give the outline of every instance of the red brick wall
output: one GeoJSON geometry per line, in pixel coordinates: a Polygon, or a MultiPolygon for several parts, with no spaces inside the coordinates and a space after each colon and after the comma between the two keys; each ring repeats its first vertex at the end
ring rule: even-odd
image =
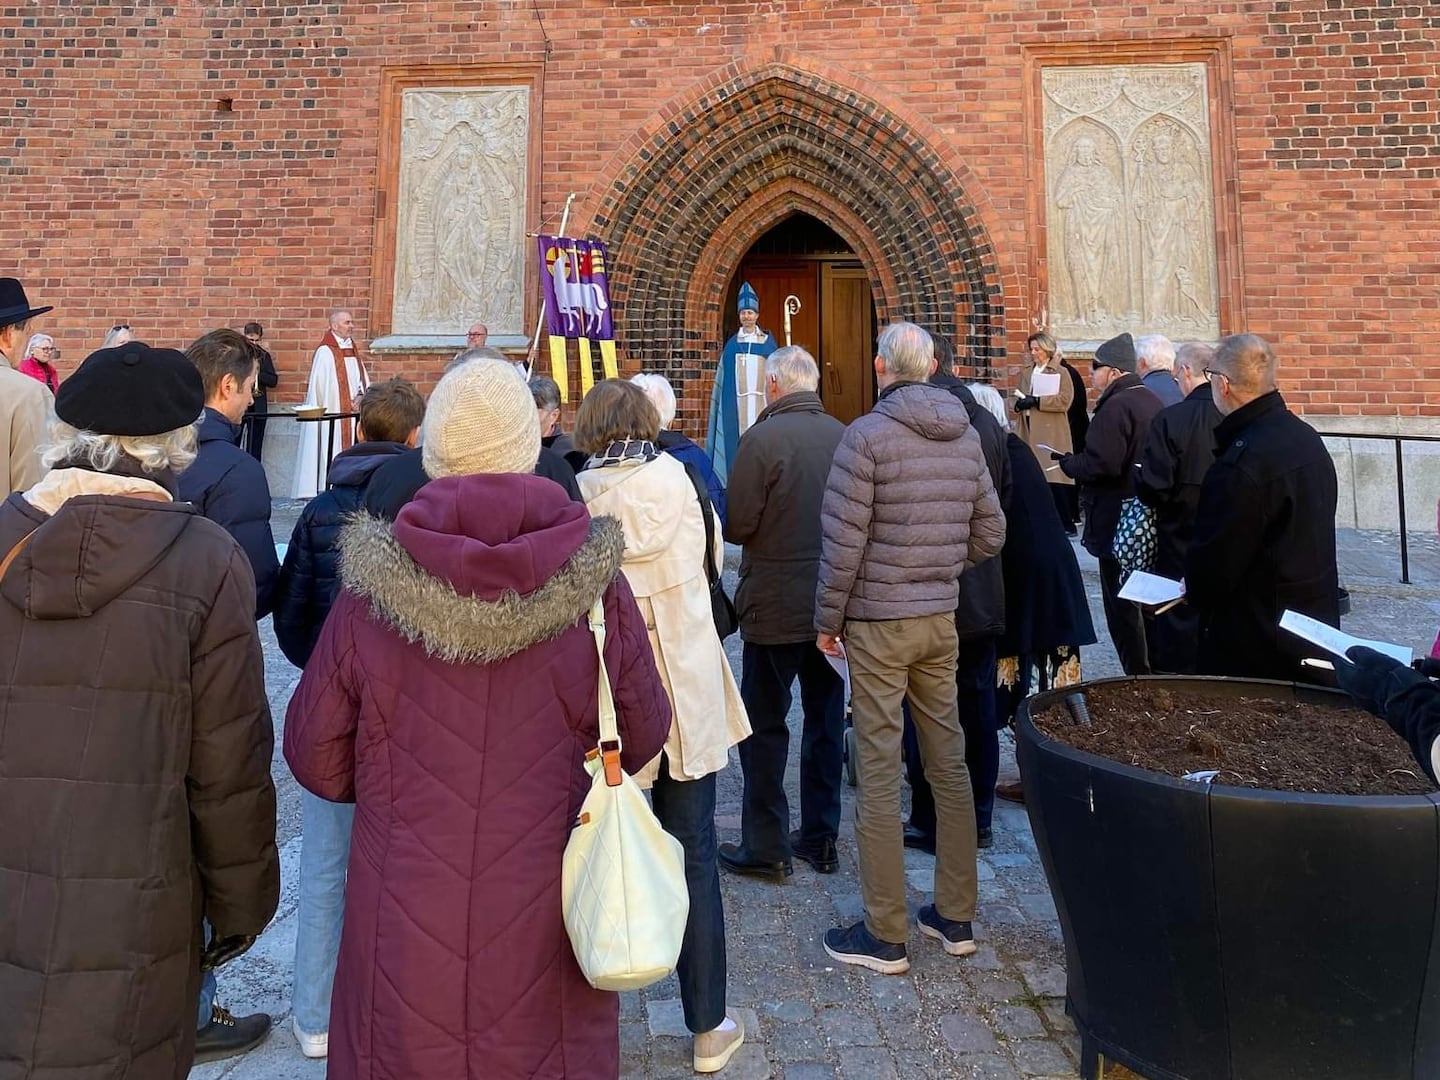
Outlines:
{"type": "MultiPolygon", "coordinates": [[[[1440,8],[1431,3],[1277,0],[1204,3],[951,0],[867,5],[827,0],[702,4],[610,0],[290,4],[17,4],[0,0],[0,272],[20,274],[34,301],[58,306],[42,326],[56,335],[68,367],[95,346],[111,322],[130,321],[151,341],[179,345],[214,325],[261,320],[283,366],[282,401],[304,392],[298,375],[332,305],[350,303],[365,330],[374,250],[381,65],[545,60],[543,197],[529,219],[553,227],[567,192],[577,189],[576,226],[605,235],[604,209],[664,115],[766,64],[783,63],[897,117],[956,190],[986,249],[978,252],[1004,378],[1036,316],[1022,62],[1026,45],[1228,36],[1233,59],[1234,147],[1240,218],[1239,254],[1244,327],[1276,341],[1288,394],[1314,411],[1440,416],[1440,181],[1440,8]]],[[[702,358],[718,330],[712,310],[690,305],[678,333],[689,422],[705,392],[702,358]]],[[[387,373],[432,374],[434,358],[384,359],[387,373]]],[[[624,344],[643,356],[650,327],[626,324],[624,344]]],[[[721,237],[706,272],[729,276],[721,237]]],[[[895,268],[870,266],[876,282],[902,280],[895,268]]],[[[617,262],[639,264],[647,253],[616,251],[617,262]]],[[[879,237],[876,249],[898,250],[892,237],[879,237]]]]}

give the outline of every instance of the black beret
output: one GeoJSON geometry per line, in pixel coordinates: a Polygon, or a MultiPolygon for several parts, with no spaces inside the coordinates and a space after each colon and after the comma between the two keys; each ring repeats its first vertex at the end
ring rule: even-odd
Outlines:
{"type": "Polygon", "coordinates": [[[203,381],[195,365],[179,350],[153,348],[141,342],[135,341],[92,353],[69,378],[63,381],[54,400],[57,418],[75,428],[101,434],[121,436],[159,435],[195,423],[203,410],[205,399],[203,381]]]}
{"type": "Polygon", "coordinates": [[[1110,339],[1100,345],[1095,352],[1094,363],[1098,366],[1107,366],[1131,373],[1135,373],[1137,369],[1136,355],[1132,335],[1127,332],[1110,339]]]}

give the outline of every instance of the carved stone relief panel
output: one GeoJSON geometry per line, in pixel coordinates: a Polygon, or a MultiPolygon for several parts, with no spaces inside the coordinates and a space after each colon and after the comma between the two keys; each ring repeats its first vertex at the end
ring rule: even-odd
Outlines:
{"type": "Polygon", "coordinates": [[[1091,344],[1123,332],[1164,334],[1175,339],[1216,339],[1219,335],[1219,293],[1206,64],[1205,63],[1048,67],[1042,73],[1050,329],[1060,340],[1091,344]]]}
{"type": "Polygon", "coordinates": [[[492,336],[523,334],[525,246],[524,228],[530,91],[525,87],[491,87],[406,89],[402,102],[392,333],[461,335],[473,321],[485,322],[492,336]]]}

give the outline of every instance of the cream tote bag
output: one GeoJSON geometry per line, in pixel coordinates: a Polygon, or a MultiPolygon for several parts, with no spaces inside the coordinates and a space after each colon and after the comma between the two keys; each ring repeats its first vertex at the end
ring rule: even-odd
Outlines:
{"type": "Polygon", "coordinates": [[[588,618],[599,656],[599,745],[585,757],[593,781],[564,852],[562,876],[563,919],[579,966],[593,988],[621,992],[645,987],[667,976],[676,966],[689,911],[682,845],[662,829],[638,785],[620,767],[621,744],[604,656],[605,631],[603,597],[594,602],[588,618]]]}

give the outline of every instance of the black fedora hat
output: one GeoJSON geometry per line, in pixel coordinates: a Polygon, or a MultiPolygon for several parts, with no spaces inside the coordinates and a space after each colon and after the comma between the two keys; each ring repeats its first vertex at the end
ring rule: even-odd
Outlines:
{"type": "Polygon", "coordinates": [[[53,310],[53,306],[46,306],[31,308],[20,281],[12,277],[0,277],[0,328],[24,321],[53,310]]]}

